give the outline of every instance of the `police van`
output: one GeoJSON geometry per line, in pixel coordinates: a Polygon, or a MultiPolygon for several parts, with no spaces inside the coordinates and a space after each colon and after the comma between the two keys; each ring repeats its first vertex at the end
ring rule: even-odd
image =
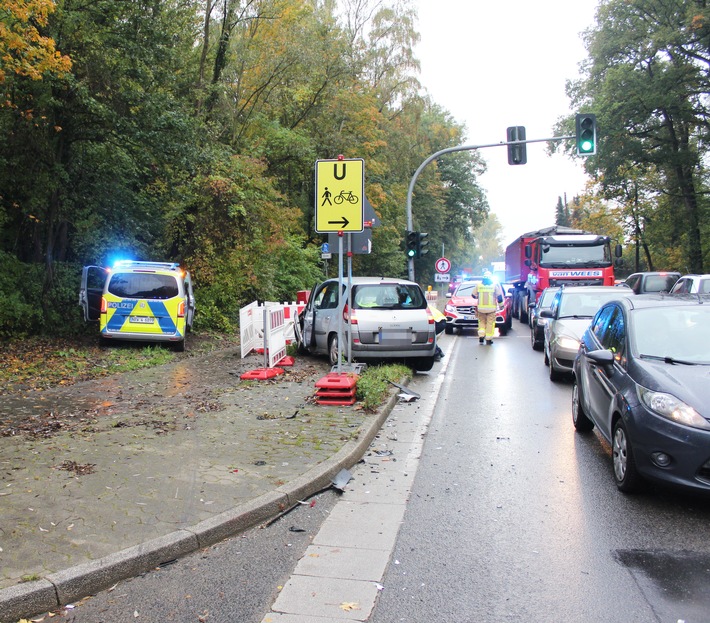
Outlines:
{"type": "Polygon", "coordinates": [[[136,341],[167,342],[177,351],[184,351],[186,333],[191,329],[195,310],[195,303],[190,274],[175,263],[132,261],[118,261],[110,268],[87,266],[83,267],[79,301],[83,309],[85,321],[99,321],[100,339],[103,344],[115,339],[136,341]]]}

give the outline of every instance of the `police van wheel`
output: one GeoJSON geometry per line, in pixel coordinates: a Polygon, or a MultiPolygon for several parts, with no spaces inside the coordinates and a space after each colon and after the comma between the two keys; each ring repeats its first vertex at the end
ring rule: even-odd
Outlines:
{"type": "Polygon", "coordinates": [[[184,352],[185,350],[185,339],[182,339],[182,340],[175,342],[172,343],[172,348],[174,352],[184,352]]]}

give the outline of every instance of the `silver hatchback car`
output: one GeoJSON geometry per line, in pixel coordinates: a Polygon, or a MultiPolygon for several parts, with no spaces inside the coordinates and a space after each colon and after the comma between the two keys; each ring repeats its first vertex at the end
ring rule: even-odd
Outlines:
{"type": "Polygon", "coordinates": [[[360,362],[391,359],[402,360],[416,370],[425,371],[432,369],[435,360],[436,346],[436,324],[423,291],[417,283],[396,278],[354,277],[352,281],[352,297],[348,291],[348,282],[343,282],[342,296],[338,296],[338,279],[330,279],[318,285],[312,290],[308,303],[300,315],[301,335],[301,348],[313,354],[327,354],[332,365],[336,365],[338,358],[338,328],[339,316],[343,319],[343,339],[342,352],[347,355],[350,344],[352,358],[360,362]]]}
{"type": "Polygon", "coordinates": [[[544,327],[544,363],[549,366],[549,376],[552,381],[561,380],[564,375],[571,376],[573,371],[573,363],[579,349],[581,337],[600,307],[611,300],[635,295],[629,287],[603,286],[574,286],[572,287],[563,287],[556,293],[549,309],[542,309],[540,316],[549,320],[544,327]]]}

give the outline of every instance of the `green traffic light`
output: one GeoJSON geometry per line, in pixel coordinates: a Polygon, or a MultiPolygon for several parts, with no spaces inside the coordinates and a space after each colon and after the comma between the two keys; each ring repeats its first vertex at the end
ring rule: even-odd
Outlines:
{"type": "Polygon", "coordinates": [[[597,122],[595,114],[584,113],[586,114],[577,114],[575,118],[576,132],[576,136],[577,154],[586,156],[596,154],[597,122]]]}
{"type": "Polygon", "coordinates": [[[417,252],[413,249],[409,249],[407,252],[407,256],[411,258],[415,257],[416,253],[417,252]]]}

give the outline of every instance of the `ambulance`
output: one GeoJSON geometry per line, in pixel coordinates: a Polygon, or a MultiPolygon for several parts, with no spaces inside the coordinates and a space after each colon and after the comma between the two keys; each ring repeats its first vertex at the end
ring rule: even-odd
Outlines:
{"type": "Polygon", "coordinates": [[[195,311],[195,303],[190,274],[175,263],[146,262],[142,261],[118,261],[110,268],[91,266],[83,267],[79,300],[86,322],[99,322],[101,342],[105,344],[114,340],[158,342],[168,342],[175,351],[184,351],[186,333],[191,329],[195,311]]]}

